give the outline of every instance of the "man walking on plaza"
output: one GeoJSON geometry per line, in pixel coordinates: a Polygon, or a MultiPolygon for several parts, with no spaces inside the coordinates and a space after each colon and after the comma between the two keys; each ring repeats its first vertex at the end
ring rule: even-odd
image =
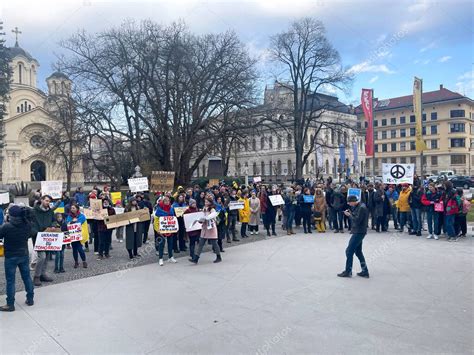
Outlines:
{"type": "Polygon", "coordinates": [[[351,277],[352,275],[353,255],[356,254],[361,264],[362,271],[356,275],[363,277],[368,278],[369,274],[362,250],[362,246],[363,240],[367,232],[368,212],[367,208],[364,204],[359,202],[356,196],[350,195],[347,200],[349,205],[351,206],[351,210],[344,211],[344,214],[351,219],[351,238],[346,249],[346,266],[344,271],[336,276],[343,277],[351,277]]]}
{"type": "Polygon", "coordinates": [[[5,306],[0,307],[0,311],[7,312],[11,312],[15,310],[14,301],[15,303],[15,279],[17,266],[19,268],[21,277],[25,287],[27,298],[25,303],[29,306],[33,306],[34,289],[30,274],[29,263],[28,240],[31,236],[31,224],[27,217],[27,209],[14,205],[9,208],[9,222],[0,227],[0,239],[4,240],[5,266],[6,289],[7,297],[5,306]]]}

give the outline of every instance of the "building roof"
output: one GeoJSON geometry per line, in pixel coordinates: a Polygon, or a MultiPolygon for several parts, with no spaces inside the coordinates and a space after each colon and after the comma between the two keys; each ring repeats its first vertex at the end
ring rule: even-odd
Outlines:
{"type": "MultiPolygon", "coordinates": [[[[374,99],[374,112],[378,111],[391,110],[398,108],[409,107],[413,106],[413,94],[404,96],[386,99],[381,100],[377,98],[374,99]]],[[[460,94],[452,91],[445,88],[441,85],[439,90],[427,92],[422,93],[422,103],[427,104],[452,100],[465,99],[472,100],[467,97],[460,94]]],[[[363,113],[361,105],[356,107],[356,113],[359,114],[363,113]]]]}
{"type": "Polygon", "coordinates": [[[18,45],[18,42],[16,42],[14,47],[10,47],[9,50],[9,51],[11,58],[14,58],[18,56],[22,56],[26,58],[31,61],[33,60],[37,61],[29,53],[18,45]]]}
{"type": "Polygon", "coordinates": [[[46,79],[46,80],[54,78],[69,80],[70,80],[68,76],[62,72],[58,71],[57,71],[53,73],[46,79]]]}
{"type": "Polygon", "coordinates": [[[315,93],[308,95],[309,102],[315,105],[307,110],[316,109],[323,107],[327,110],[342,113],[346,113],[350,114],[352,110],[351,107],[339,101],[338,97],[320,93],[315,93]],[[312,101],[311,98],[315,98],[312,101]]]}

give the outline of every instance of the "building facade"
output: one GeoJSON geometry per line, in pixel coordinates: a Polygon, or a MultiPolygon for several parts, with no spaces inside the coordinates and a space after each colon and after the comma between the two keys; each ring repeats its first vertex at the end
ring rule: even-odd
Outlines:
{"type": "MultiPolygon", "coordinates": [[[[1,177],[0,184],[13,184],[21,181],[25,182],[51,180],[66,180],[66,174],[63,165],[58,157],[52,156],[46,156],[41,152],[45,142],[43,133],[50,130],[48,125],[51,120],[49,99],[68,93],[71,87],[71,82],[67,76],[59,72],[55,72],[47,78],[48,93],[44,93],[37,86],[37,74],[40,64],[29,53],[19,46],[18,41],[9,49],[13,74],[6,115],[3,119],[4,136],[3,141],[3,149],[0,149],[0,159],[1,177]]],[[[73,182],[83,182],[82,164],[77,164],[73,177],[73,182]]]]}
{"type": "MultiPolygon", "coordinates": [[[[415,116],[413,110],[413,99],[412,95],[381,100],[374,99],[375,165],[375,176],[381,175],[382,163],[414,163],[417,174],[436,175],[442,171],[450,170],[459,175],[474,175],[474,103],[472,99],[447,89],[440,85],[439,90],[423,93],[422,97],[423,115],[423,135],[427,148],[422,155],[415,150],[415,116]]],[[[359,127],[366,127],[365,117],[359,106],[356,111],[359,119],[359,127]]],[[[374,162],[373,157],[366,157],[366,163],[368,171],[371,175],[374,162]]]]}
{"type": "MultiPolygon", "coordinates": [[[[264,129],[242,138],[239,143],[233,146],[229,163],[228,176],[242,177],[249,176],[261,176],[264,182],[287,182],[295,179],[296,168],[294,143],[294,136],[291,129],[293,121],[288,113],[292,103],[292,95],[290,91],[280,85],[265,89],[263,105],[255,109],[256,115],[260,115],[264,112],[272,112],[273,118],[289,128],[286,130],[275,124],[275,129],[264,129]],[[275,107],[282,108],[281,113],[274,109],[275,107]]],[[[340,102],[337,97],[321,94],[316,94],[325,104],[326,109],[318,121],[325,123],[316,136],[316,148],[311,152],[303,169],[303,175],[305,179],[326,178],[330,176],[335,179],[344,178],[348,175],[354,178],[365,174],[365,147],[364,138],[357,130],[357,117],[354,113],[353,108],[340,102]]],[[[317,131],[317,127],[309,128],[306,139],[304,154],[309,151],[310,143],[317,131]]],[[[195,173],[195,177],[206,176],[207,170],[207,163],[203,161],[195,173]]]]}

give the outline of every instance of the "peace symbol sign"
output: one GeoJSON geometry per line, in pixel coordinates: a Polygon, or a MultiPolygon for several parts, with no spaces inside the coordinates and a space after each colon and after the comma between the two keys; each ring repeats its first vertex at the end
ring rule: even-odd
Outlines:
{"type": "Polygon", "coordinates": [[[390,173],[393,178],[399,179],[405,176],[405,168],[401,165],[395,165],[391,167],[390,173]]]}

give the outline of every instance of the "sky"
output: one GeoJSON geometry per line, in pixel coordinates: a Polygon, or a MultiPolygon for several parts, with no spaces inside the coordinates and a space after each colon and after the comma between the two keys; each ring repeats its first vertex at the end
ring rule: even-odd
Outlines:
{"type": "Polygon", "coordinates": [[[219,33],[230,29],[235,31],[248,48],[251,54],[259,59],[259,69],[262,87],[274,81],[268,56],[269,37],[283,31],[294,21],[306,16],[311,16],[323,22],[326,28],[328,38],[340,55],[344,66],[354,75],[355,79],[349,92],[335,92],[330,88],[326,88],[327,92],[338,96],[342,102],[359,104],[361,88],[373,88],[375,97],[382,99],[411,94],[414,75],[423,78],[423,91],[437,90],[440,85],[474,99],[473,44],[474,2],[465,0],[402,1],[277,0],[218,1],[178,0],[171,1],[77,0],[17,0],[0,2],[0,21],[3,21],[8,46],[14,46],[15,36],[11,30],[17,26],[22,33],[19,37],[19,44],[40,62],[38,86],[46,89],[45,79],[52,71],[57,55],[63,53],[58,42],[83,29],[92,33],[119,26],[124,21],[130,19],[150,19],[165,25],[183,19],[194,33],[219,33]]]}

